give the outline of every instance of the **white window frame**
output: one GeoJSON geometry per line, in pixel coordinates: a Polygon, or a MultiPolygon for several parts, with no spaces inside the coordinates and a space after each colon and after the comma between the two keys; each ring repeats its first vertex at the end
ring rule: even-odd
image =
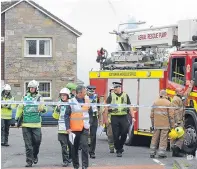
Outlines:
{"type": "MultiPolygon", "coordinates": [[[[43,97],[43,96],[41,97],[45,100],[51,100],[52,98],[52,82],[50,81],[37,81],[40,83],[50,83],[50,97],[43,97]]],[[[31,80],[27,81],[25,81],[24,84],[24,92],[25,94],[27,90],[26,87],[26,83],[29,83],[31,80]]]]}
{"type": "Polygon", "coordinates": [[[45,57],[43,58],[48,57],[52,57],[52,38],[24,38],[24,57],[45,57]],[[39,41],[41,40],[49,40],[50,42],[50,54],[48,55],[40,55],[39,52],[39,41]],[[38,54],[34,55],[30,55],[27,53],[25,52],[27,51],[26,48],[27,47],[26,42],[28,40],[36,40],[36,53],[38,54]]]}

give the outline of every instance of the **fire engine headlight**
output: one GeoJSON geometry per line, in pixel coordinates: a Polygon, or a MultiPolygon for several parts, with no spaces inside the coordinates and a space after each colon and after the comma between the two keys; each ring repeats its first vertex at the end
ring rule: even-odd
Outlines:
{"type": "Polygon", "coordinates": [[[197,36],[193,35],[192,38],[193,41],[197,41],[197,36]]]}

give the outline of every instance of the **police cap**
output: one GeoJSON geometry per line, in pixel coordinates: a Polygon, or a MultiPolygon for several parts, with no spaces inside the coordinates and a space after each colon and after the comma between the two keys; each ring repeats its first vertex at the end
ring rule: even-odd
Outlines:
{"type": "Polygon", "coordinates": [[[115,87],[121,87],[122,85],[122,83],[120,82],[114,82],[112,83],[115,89],[115,87]]]}
{"type": "Polygon", "coordinates": [[[87,89],[91,90],[95,90],[97,88],[94,86],[89,85],[88,87],[87,85],[87,89]]]}

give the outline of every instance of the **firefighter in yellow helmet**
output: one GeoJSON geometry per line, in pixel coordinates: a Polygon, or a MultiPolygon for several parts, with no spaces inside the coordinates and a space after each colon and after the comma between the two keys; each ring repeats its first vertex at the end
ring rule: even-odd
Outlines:
{"type": "MultiPolygon", "coordinates": [[[[177,88],[175,92],[176,92],[176,94],[173,98],[172,101],[172,105],[175,107],[177,107],[177,109],[175,109],[175,126],[178,127],[182,127],[184,130],[185,120],[185,112],[184,108],[185,106],[185,102],[187,99],[189,95],[192,90],[194,83],[194,81],[192,80],[189,85],[189,86],[185,92],[183,88],[177,88]]],[[[184,136],[183,136],[171,142],[171,147],[173,154],[174,157],[183,157],[184,155],[184,153],[182,149],[184,140],[184,136]]]]}
{"type": "Polygon", "coordinates": [[[71,131],[70,126],[70,121],[71,109],[70,105],[61,105],[62,102],[66,103],[67,102],[68,102],[70,95],[70,90],[67,88],[62,88],[59,94],[60,100],[60,105],[56,106],[54,110],[53,117],[58,120],[58,141],[59,141],[61,145],[62,151],[63,167],[67,167],[72,160],[71,159],[71,144],[70,144],[68,135],[71,131]]]}
{"type": "Polygon", "coordinates": [[[174,126],[174,113],[173,109],[169,108],[165,108],[166,107],[170,107],[172,106],[170,101],[168,100],[166,91],[165,90],[161,90],[160,93],[160,97],[154,102],[150,117],[151,118],[152,128],[154,131],[151,142],[150,149],[151,149],[150,153],[150,157],[153,158],[155,157],[157,148],[159,149],[158,151],[158,156],[162,158],[166,157],[166,153],[168,137],[169,130],[173,128],[174,126]],[[159,108],[155,107],[158,106],[165,107],[163,108],[159,108]],[[159,144],[159,148],[158,147],[159,144]]]}
{"type": "MultiPolygon", "coordinates": [[[[12,109],[16,107],[15,106],[14,104],[1,104],[1,145],[4,146],[9,146],[8,142],[8,138],[9,134],[10,123],[12,119],[12,109]]],[[[4,101],[14,101],[14,97],[11,94],[11,86],[9,84],[5,84],[3,87],[3,89],[1,95],[1,100],[4,101]]]]}
{"type": "MultiPolygon", "coordinates": [[[[38,163],[38,155],[41,142],[42,135],[41,132],[41,114],[46,112],[47,110],[46,106],[45,105],[41,105],[25,104],[27,105],[20,104],[17,108],[16,114],[15,118],[18,124],[18,128],[21,124],[22,125],[22,129],[23,137],[25,145],[26,153],[26,167],[32,167],[33,163],[36,164],[38,163]]],[[[41,97],[41,96],[38,92],[39,83],[37,81],[33,80],[28,83],[28,90],[24,97],[23,96],[22,101],[32,102],[35,101],[40,101],[41,97]]]]}

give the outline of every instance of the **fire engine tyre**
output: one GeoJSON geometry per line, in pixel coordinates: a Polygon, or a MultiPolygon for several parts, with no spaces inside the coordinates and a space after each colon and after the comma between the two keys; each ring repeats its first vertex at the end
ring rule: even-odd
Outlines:
{"type": "Polygon", "coordinates": [[[183,146],[183,151],[189,154],[193,154],[194,156],[195,152],[195,151],[197,147],[197,126],[196,128],[195,123],[192,117],[190,116],[186,119],[185,124],[185,138],[183,146]]]}

